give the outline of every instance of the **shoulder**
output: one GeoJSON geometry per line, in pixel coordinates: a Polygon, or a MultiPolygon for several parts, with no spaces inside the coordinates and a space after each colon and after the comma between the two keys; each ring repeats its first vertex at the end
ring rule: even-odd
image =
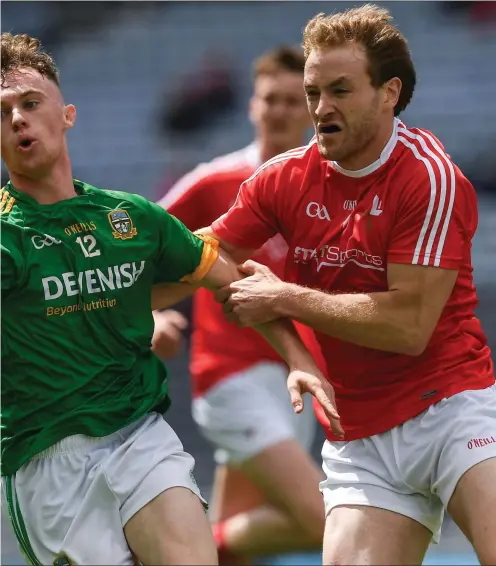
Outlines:
{"type": "Polygon", "coordinates": [[[241,184],[253,171],[257,167],[258,159],[255,153],[257,150],[253,143],[252,145],[240,150],[215,158],[209,162],[201,163],[174,183],[174,184],[165,195],[158,203],[165,208],[167,208],[181,199],[185,195],[191,192],[199,193],[203,190],[222,190],[225,185],[233,183],[241,184]]]}
{"type": "Polygon", "coordinates": [[[433,184],[449,187],[458,183],[470,184],[459,168],[454,163],[441,142],[433,133],[427,130],[418,128],[409,128],[399,121],[398,132],[398,143],[404,147],[402,169],[414,181],[428,181],[433,184]]]}
{"type": "Polygon", "coordinates": [[[0,206],[1,236],[0,240],[2,268],[3,270],[8,262],[12,262],[14,258],[19,259],[23,256],[19,254],[23,247],[23,216],[17,208],[16,203],[16,199],[10,193],[7,186],[0,189],[0,206]]]}
{"type": "Polygon", "coordinates": [[[15,225],[19,224],[19,221],[22,221],[22,215],[19,210],[17,200],[10,192],[8,186],[4,186],[0,191],[0,219],[2,222],[2,227],[9,225],[15,225]]]}
{"type": "Polygon", "coordinates": [[[430,131],[418,128],[409,128],[399,121],[398,132],[398,143],[402,149],[398,164],[400,171],[396,170],[395,174],[402,180],[402,184],[405,189],[405,196],[412,197],[412,192],[419,198],[423,198],[433,202],[433,205],[440,201],[450,203],[458,201],[475,199],[475,190],[470,182],[452,160],[439,139],[430,131]]]}
{"type": "Polygon", "coordinates": [[[415,128],[408,128],[400,122],[398,129],[398,142],[404,149],[399,160],[399,171],[396,167],[396,178],[401,182],[398,205],[401,210],[424,215],[424,225],[426,230],[429,226],[442,226],[444,232],[453,218],[470,233],[474,232],[477,222],[477,200],[475,191],[471,183],[453,161],[441,142],[435,135],[427,130],[415,128]]]}
{"type": "Polygon", "coordinates": [[[82,183],[84,186],[84,194],[90,197],[93,203],[117,209],[118,208],[125,208],[131,210],[135,210],[139,212],[146,212],[150,210],[150,207],[153,203],[141,195],[107,188],[104,189],[93,186],[86,183],[82,183]]]}
{"type": "Polygon", "coordinates": [[[276,182],[281,180],[293,182],[300,182],[307,173],[309,167],[315,167],[320,171],[321,166],[325,165],[318,151],[316,140],[314,137],[307,145],[293,149],[278,155],[263,164],[247,179],[246,183],[255,182],[276,182]]]}

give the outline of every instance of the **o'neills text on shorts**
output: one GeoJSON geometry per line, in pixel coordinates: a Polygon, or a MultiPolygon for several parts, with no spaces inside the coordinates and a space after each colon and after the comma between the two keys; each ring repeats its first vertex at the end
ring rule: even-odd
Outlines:
{"type": "Polygon", "coordinates": [[[496,444],[496,440],[494,436],[490,436],[492,437],[484,438],[475,438],[468,441],[467,445],[468,449],[478,448],[483,447],[487,445],[494,444],[496,444]]]}

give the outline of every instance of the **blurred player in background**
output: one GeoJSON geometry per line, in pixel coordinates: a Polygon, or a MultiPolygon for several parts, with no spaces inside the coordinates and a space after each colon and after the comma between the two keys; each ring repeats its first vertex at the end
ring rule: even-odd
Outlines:
{"type": "MultiPolygon", "coordinates": [[[[308,453],[314,437],[316,421],[310,401],[302,415],[294,415],[285,385],[287,369],[280,357],[251,329],[241,329],[227,320],[211,291],[199,290],[194,297],[193,328],[190,365],[193,387],[193,417],[205,437],[214,445],[217,468],[213,491],[212,519],[221,557],[232,563],[234,555],[248,557],[256,555],[277,553],[320,546],[324,527],[323,500],[316,487],[322,475],[308,453]]],[[[303,89],[304,56],[299,48],[280,47],[261,56],[254,62],[254,89],[250,104],[249,114],[256,133],[255,141],[247,147],[199,166],[176,183],[159,203],[193,230],[207,226],[231,207],[243,182],[264,162],[276,155],[304,144],[307,131],[311,124],[303,89]]],[[[288,246],[279,235],[265,244],[254,256],[282,276],[288,246]]],[[[163,333],[162,348],[166,348],[178,335],[174,310],[156,315],[155,335],[163,333]]],[[[300,325],[299,329],[316,356],[320,356],[312,331],[300,325]]]]}
{"type": "MultiPolygon", "coordinates": [[[[211,239],[198,237],[160,207],[139,196],[99,189],[73,179],[66,137],[76,120],[75,106],[64,103],[54,60],[40,49],[39,41],[26,35],[1,34],[1,151],[11,179],[1,192],[2,394],[2,474],[10,520],[25,556],[31,564],[133,564],[135,558],[143,564],[217,564],[217,551],[193,473],[194,461],[162,416],[169,406],[166,369],[150,348],[153,329],[152,307],[161,308],[159,286],[152,300],[152,286],[190,281],[216,288],[239,277],[235,263],[211,239]]],[[[259,328],[290,365],[289,383],[316,392],[323,379],[291,324],[284,322],[259,328]]]]}
{"type": "Polygon", "coordinates": [[[471,243],[478,223],[475,190],[429,131],[407,128],[397,117],[411,101],[417,77],[405,37],[392,25],[388,10],[369,5],[330,16],[318,15],[307,24],[304,34],[306,97],[317,135],[306,148],[280,156],[264,164],[241,188],[235,205],[206,232],[216,236],[224,247],[240,259],[280,232],[290,247],[283,282],[267,268],[250,262],[243,269],[249,276],[230,286],[226,309],[244,326],[285,316],[314,327],[326,358],[345,434],[343,442],[330,433],[322,451],[326,480],[321,483],[327,514],[324,544],[324,564],[421,564],[431,539],[438,539],[445,508],[468,538],[483,564],[496,564],[496,387],[490,349],[474,309],[478,303],[472,278],[471,243]]]}

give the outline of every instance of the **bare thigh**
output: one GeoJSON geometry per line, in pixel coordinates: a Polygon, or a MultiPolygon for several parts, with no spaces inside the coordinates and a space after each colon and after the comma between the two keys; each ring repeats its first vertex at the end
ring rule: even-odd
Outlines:
{"type": "Polygon", "coordinates": [[[265,504],[267,499],[261,490],[248,479],[244,472],[238,469],[224,465],[220,465],[216,467],[210,507],[210,515],[212,522],[216,523],[227,519],[235,515],[252,510],[265,504]]]}
{"type": "Polygon", "coordinates": [[[268,502],[281,510],[299,524],[307,532],[312,533],[321,538],[324,526],[324,508],[322,496],[319,490],[319,482],[323,479],[323,475],[310,456],[295,439],[284,441],[265,450],[256,456],[242,464],[241,469],[250,481],[264,494],[268,502]]]}
{"type": "Polygon", "coordinates": [[[481,564],[496,565],[496,458],[492,458],[477,464],[468,470],[460,479],[448,505],[448,511],[461,530],[473,545],[481,564]]]}
{"type": "Polygon", "coordinates": [[[387,510],[366,506],[336,506],[331,510],[326,520],[323,554],[323,565],[335,565],[417,565],[421,565],[433,534],[425,527],[411,518],[387,510]]]}
{"type": "Polygon", "coordinates": [[[218,565],[217,551],[210,526],[201,501],[195,494],[185,487],[173,487],[163,492],[137,512],[125,525],[124,532],[130,548],[139,561],[147,566],[158,565],[218,565]]]}

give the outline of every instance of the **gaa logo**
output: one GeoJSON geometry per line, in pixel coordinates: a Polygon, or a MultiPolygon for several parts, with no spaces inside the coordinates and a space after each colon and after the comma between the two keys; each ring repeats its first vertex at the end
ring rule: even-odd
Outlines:
{"type": "Polygon", "coordinates": [[[314,218],[319,218],[317,219],[331,221],[329,214],[326,207],[316,202],[309,202],[306,208],[306,212],[307,216],[314,218]]]}
{"type": "Polygon", "coordinates": [[[32,236],[31,240],[34,247],[39,250],[46,246],[51,246],[55,244],[60,244],[63,242],[49,235],[45,234],[41,236],[37,235],[32,236]]]}

